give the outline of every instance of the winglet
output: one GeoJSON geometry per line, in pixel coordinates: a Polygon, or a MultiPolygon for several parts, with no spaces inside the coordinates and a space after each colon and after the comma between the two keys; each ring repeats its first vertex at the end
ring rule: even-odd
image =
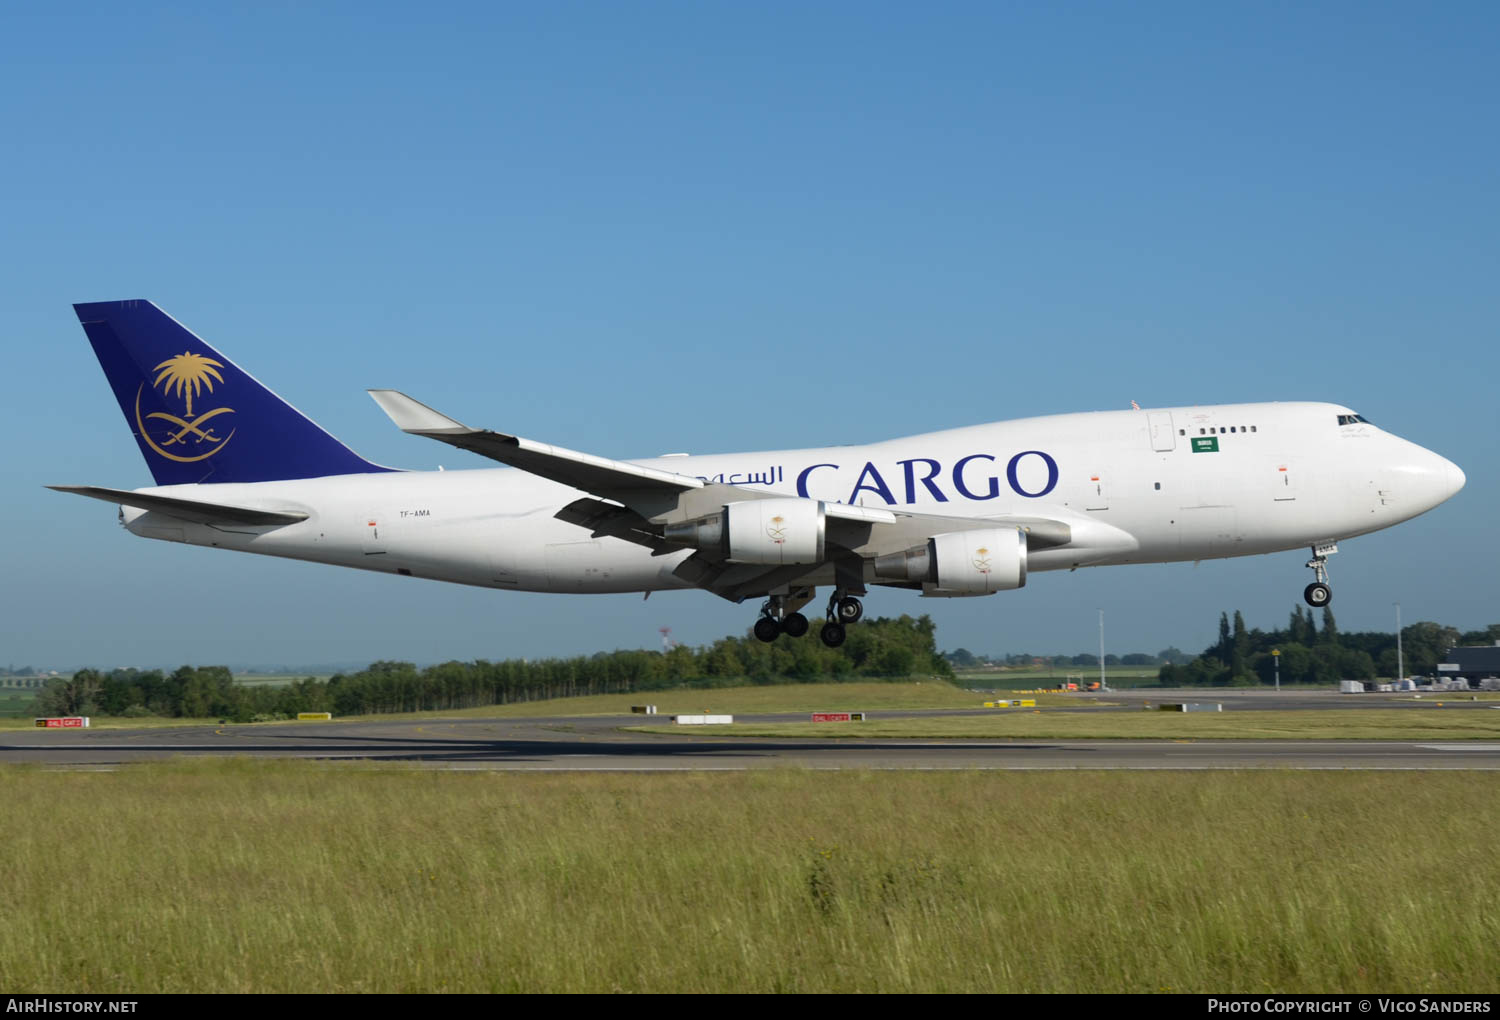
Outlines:
{"type": "Polygon", "coordinates": [[[396,390],[386,389],[369,389],[368,393],[397,426],[404,432],[423,435],[458,435],[475,433],[483,430],[471,428],[396,390]]]}

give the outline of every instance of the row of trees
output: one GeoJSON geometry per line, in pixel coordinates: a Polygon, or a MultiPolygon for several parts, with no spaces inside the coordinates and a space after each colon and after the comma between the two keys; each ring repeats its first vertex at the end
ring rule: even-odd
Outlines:
{"type": "Polygon", "coordinates": [[[1500,639],[1500,623],[1481,630],[1466,632],[1425,620],[1402,628],[1399,668],[1396,634],[1384,632],[1341,633],[1331,609],[1324,607],[1320,628],[1313,611],[1296,606],[1284,630],[1247,629],[1241,611],[1221,614],[1218,640],[1187,665],[1164,665],[1159,674],[1162,686],[1250,686],[1275,682],[1278,650],[1282,684],[1328,684],[1343,680],[1371,681],[1381,676],[1394,678],[1402,669],[1408,675],[1431,675],[1452,646],[1490,644],[1500,639]]]}
{"type": "Polygon", "coordinates": [[[48,683],[38,698],[40,714],[122,716],[217,717],[243,721],[325,711],[346,715],[466,708],[581,695],[645,692],[684,687],[726,686],[739,683],[830,682],[858,678],[904,678],[914,674],[952,676],[951,668],[936,651],[934,626],[929,616],[877,618],[849,628],[847,643],[834,650],[813,639],[761,642],[751,637],[723,638],[706,647],[678,646],[666,652],[627,650],[566,659],[448,662],[420,669],[407,662],[378,662],[361,671],[279,685],[237,685],[227,667],[182,667],[169,674],[156,670],[119,669],[108,672],[86,669],[48,683]]]}

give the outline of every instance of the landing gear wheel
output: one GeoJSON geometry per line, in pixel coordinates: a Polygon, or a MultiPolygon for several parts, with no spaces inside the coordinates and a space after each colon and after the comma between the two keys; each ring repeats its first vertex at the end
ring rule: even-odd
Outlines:
{"type": "Polygon", "coordinates": [[[863,607],[861,601],[857,598],[850,595],[839,600],[837,606],[837,616],[838,622],[847,625],[853,624],[859,621],[863,615],[863,607]]]}
{"type": "Polygon", "coordinates": [[[1331,601],[1331,589],[1328,583],[1329,577],[1327,567],[1328,556],[1338,552],[1337,545],[1331,541],[1312,546],[1313,557],[1305,565],[1314,571],[1315,581],[1304,589],[1304,600],[1314,608],[1326,607],[1331,601]]]}
{"type": "Polygon", "coordinates": [[[809,628],[809,622],[803,614],[794,612],[785,616],[781,622],[780,630],[792,638],[799,638],[805,635],[809,628]]]}
{"type": "Polygon", "coordinates": [[[768,643],[774,641],[781,631],[781,625],[773,617],[763,616],[756,620],[753,630],[755,637],[761,641],[768,643]]]}
{"type": "Polygon", "coordinates": [[[835,622],[828,622],[821,628],[820,637],[825,645],[832,648],[841,646],[846,641],[846,629],[842,624],[835,622]]]}

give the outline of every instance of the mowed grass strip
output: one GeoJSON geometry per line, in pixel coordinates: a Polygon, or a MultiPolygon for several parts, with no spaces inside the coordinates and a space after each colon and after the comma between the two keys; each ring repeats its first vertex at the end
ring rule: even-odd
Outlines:
{"type": "Polygon", "coordinates": [[[1000,991],[1489,992],[1500,990],[1500,884],[1493,777],[1484,773],[1090,773],[1068,774],[825,772],[546,774],[385,771],[294,762],[192,760],[91,774],[0,768],[0,853],[7,864],[6,922],[0,926],[0,986],[88,992],[405,991],[1000,991]]]}
{"type": "Polygon", "coordinates": [[[630,715],[632,706],[656,705],[661,715],[705,713],[760,714],[825,711],[904,710],[981,707],[988,696],[961,689],[942,679],[918,681],[751,685],[698,689],[681,689],[554,699],[488,707],[402,715],[371,715],[363,718],[370,720],[447,717],[470,718],[520,718],[575,716],[630,715]]]}
{"type": "MultiPolygon", "coordinates": [[[[701,689],[685,689],[552,699],[476,708],[335,718],[335,721],[420,720],[443,718],[526,718],[576,716],[629,715],[633,705],[656,705],[663,715],[700,713],[767,714],[786,712],[938,709],[982,706],[986,696],[961,689],[940,678],[918,681],[756,685],[701,689]]],[[[109,718],[93,717],[90,728],[128,728],[218,725],[218,719],[109,718]]],[[[0,719],[0,729],[25,729],[34,726],[31,717],[20,719],[0,719]]]]}
{"type": "Polygon", "coordinates": [[[1237,710],[1209,713],[1146,711],[1096,712],[1052,712],[1022,708],[984,710],[986,714],[841,723],[741,723],[707,726],[662,724],[628,727],[632,731],[663,734],[824,739],[897,738],[1134,739],[1376,740],[1397,741],[1456,740],[1500,740],[1500,712],[1481,709],[1445,709],[1434,705],[1429,709],[1380,709],[1256,711],[1237,710]]]}
{"type": "MultiPolygon", "coordinates": [[[[192,726],[220,726],[219,718],[175,718],[155,716],[135,717],[112,717],[90,716],[89,729],[153,729],[192,726]]],[[[0,730],[15,730],[44,729],[35,726],[34,719],[41,714],[34,712],[20,718],[0,719],[0,730]]],[[[53,729],[53,733],[68,732],[72,733],[81,732],[76,730],[61,731],[53,729]]]]}

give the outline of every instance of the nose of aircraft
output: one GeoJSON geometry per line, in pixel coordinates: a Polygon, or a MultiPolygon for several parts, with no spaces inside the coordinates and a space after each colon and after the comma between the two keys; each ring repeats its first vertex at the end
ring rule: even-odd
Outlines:
{"type": "Polygon", "coordinates": [[[1466,475],[1457,465],[1438,454],[1423,448],[1414,473],[1417,492],[1424,510],[1433,508],[1448,500],[1462,489],[1466,482],[1466,475]]]}
{"type": "Polygon", "coordinates": [[[1444,469],[1444,478],[1445,493],[1441,499],[1445,500],[1450,498],[1461,490],[1466,483],[1466,475],[1458,466],[1442,457],[1437,457],[1444,469]]]}

